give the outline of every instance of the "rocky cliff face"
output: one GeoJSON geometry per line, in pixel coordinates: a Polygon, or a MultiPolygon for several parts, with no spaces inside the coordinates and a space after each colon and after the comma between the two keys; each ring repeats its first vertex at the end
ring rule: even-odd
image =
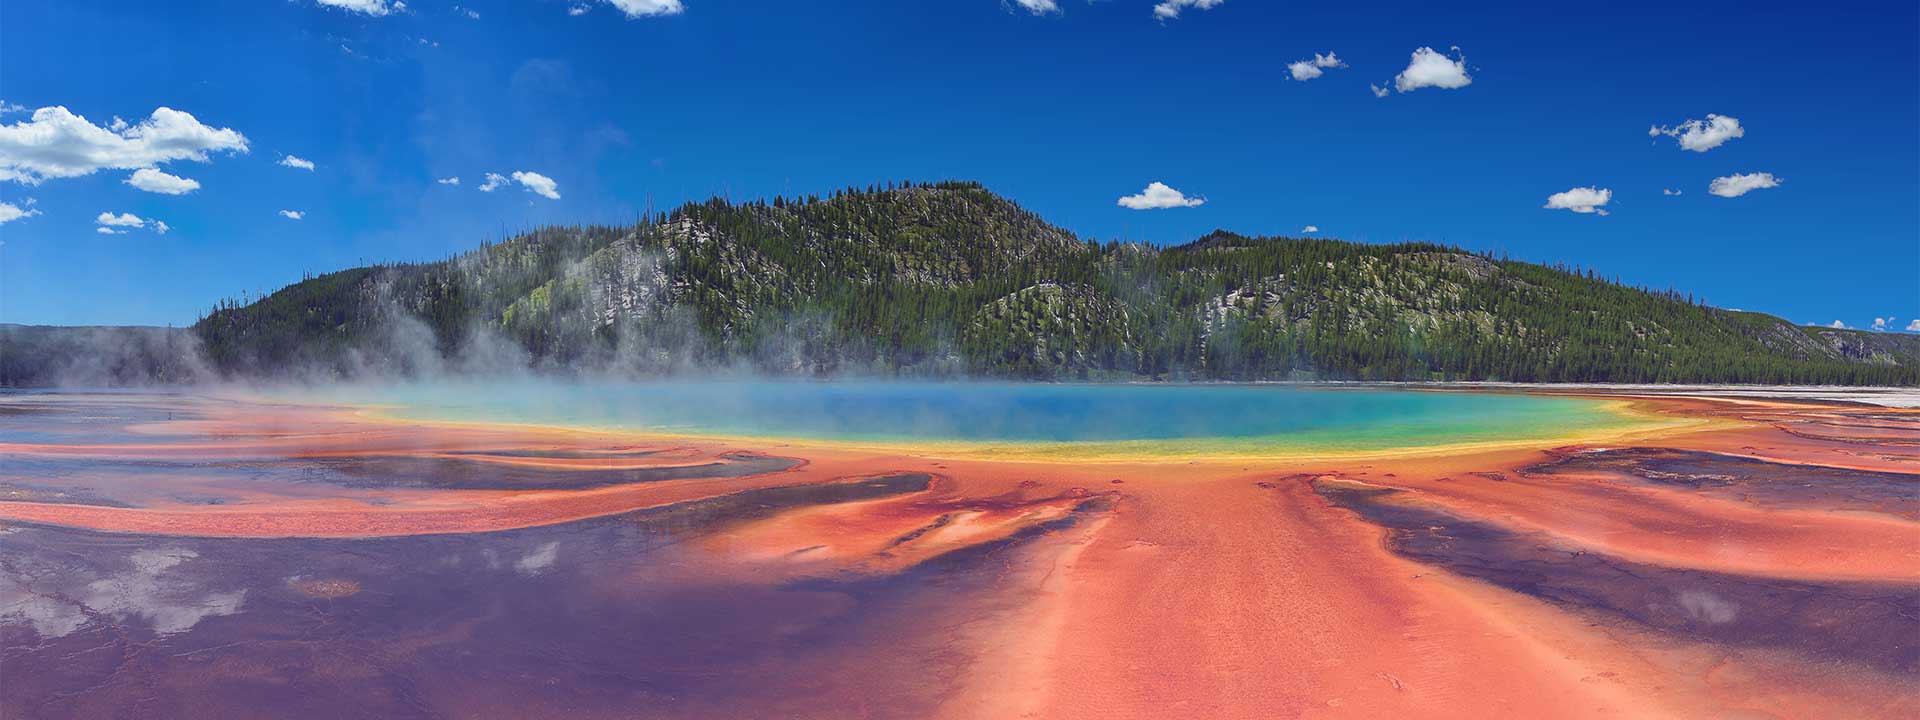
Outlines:
{"type": "Polygon", "coordinates": [[[1895,366],[1911,363],[1913,359],[1913,343],[1899,336],[1853,330],[1815,329],[1813,333],[1819,342],[1822,356],[1864,363],[1895,366]]]}

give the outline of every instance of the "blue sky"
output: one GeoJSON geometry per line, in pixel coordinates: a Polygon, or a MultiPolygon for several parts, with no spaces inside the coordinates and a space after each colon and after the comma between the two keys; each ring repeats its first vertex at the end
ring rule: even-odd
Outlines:
{"type": "Polygon", "coordinates": [[[437,259],[515,231],[550,223],[617,222],[719,192],[740,199],[905,179],[973,178],[1082,236],[1182,243],[1217,227],[1252,234],[1317,234],[1371,242],[1427,240],[1594,268],[1632,283],[1693,292],[1718,306],[1766,311],[1796,321],[1905,328],[1920,312],[1920,13],[1912,3],[1612,3],[1601,5],[1374,3],[1187,2],[1173,18],[1156,17],[1157,0],[814,0],[458,0],[213,0],[172,3],[7,0],[0,12],[0,194],[0,284],[0,322],[188,324],[221,297],[275,289],[302,276],[374,261],[437,259]],[[1204,205],[1132,210],[1117,203],[1158,181],[1204,205]],[[1716,115],[1738,120],[1739,137],[1701,127],[1684,150],[1680,137],[1648,133],[1716,115]],[[1734,198],[1709,193],[1714,178],[1777,179],[1734,198]],[[1341,64],[1295,81],[1288,64],[1332,52],[1341,64]],[[162,107],[190,114],[149,129],[138,128],[162,107]],[[679,12],[631,17],[621,9],[661,4],[679,12]],[[1426,73],[1408,68],[1417,49],[1434,48],[1426,73]],[[523,174],[483,193],[486,173],[523,174]],[[312,162],[312,170],[280,165],[287,154],[312,162]],[[1578,192],[1551,210],[1550,195],[1578,192]]]}

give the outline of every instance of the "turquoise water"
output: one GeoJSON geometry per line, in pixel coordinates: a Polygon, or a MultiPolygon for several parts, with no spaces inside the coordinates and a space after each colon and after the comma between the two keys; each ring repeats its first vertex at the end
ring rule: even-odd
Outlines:
{"type": "Polygon", "coordinates": [[[1160,444],[1205,440],[1234,445],[1376,448],[1551,437],[1624,424],[1626,419],[1594,400],[1503,394],[1357,389],[1325,389],[1267,385],[1132,385],[701,382],[697,383],[442,385],[383,388],[352,400],[390,405],[400,417],[428,420],[487,421],[620,429],[659,433],[901,443],[1115,443],[1160,444]]]}

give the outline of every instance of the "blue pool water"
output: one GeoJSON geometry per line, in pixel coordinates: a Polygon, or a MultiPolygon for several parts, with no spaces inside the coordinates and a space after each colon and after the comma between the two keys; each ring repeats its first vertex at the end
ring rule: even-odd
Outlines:
{"type": "Polygon", "coordinates": [[[1203,439],[1364,448],[1556,436],[1625,422],[1598,400],[1508,394],[1253,385],[1090,385],[975,383],[698,382],[690,383],[572,384],[536,382],[499,385],[419,385],[363,390],[348,401],[390,405],[399,416],[419,419],[508,422],[709,435],[907,442],[1085,443],[1203,439]]]}

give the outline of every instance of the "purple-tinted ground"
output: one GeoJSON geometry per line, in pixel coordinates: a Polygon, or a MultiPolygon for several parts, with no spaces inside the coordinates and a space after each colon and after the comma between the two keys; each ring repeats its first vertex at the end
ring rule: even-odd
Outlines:
{"type": "Polygon", "coordinates": [[[699,575],[709,560],[693,541],[740,521],[792,507],[850,502],[926,489],[926,475],[901,475],[853,485],[762,490],[664,509],[529,529],[476,534],[346,540],[156,538],[34,526],[9,527],[0,564],[0,602],[15,621],[0,625],[0,703],[9,718],[102,717],[279,717],[616,716],[652,717],[758,715],[829,717],[926,715],[938,699],[901,675],[954,674],[961,659],[914,640],[925,636],[931,610],[993,584],[1017,539],[962,551],[893,575],[814,579],[770,586],[699,575]]]}

